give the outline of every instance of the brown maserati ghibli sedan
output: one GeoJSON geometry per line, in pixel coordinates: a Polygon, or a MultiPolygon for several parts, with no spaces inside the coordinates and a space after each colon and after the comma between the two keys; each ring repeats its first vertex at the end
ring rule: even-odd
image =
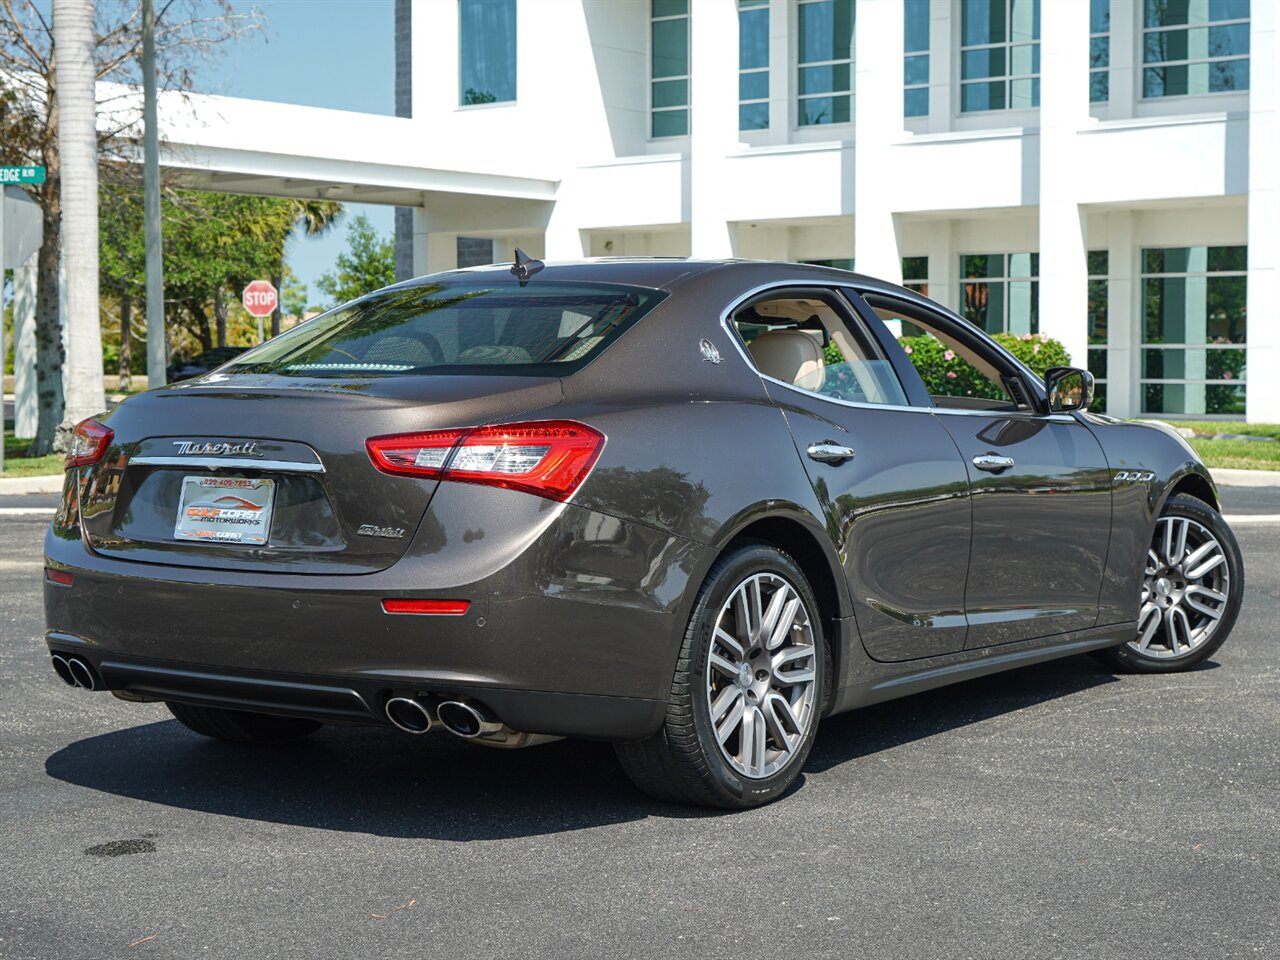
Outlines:
{"type": "Polygon", "coordinates": [[[381,724],[417,735],[439,728],[482,745],[518,748],[559,736],[610,740],[632,780],[659,799],[735,808],[774,800],[797,778],[823,716],[1021,665],[1092,651],[1116,669],[1153,673],[1187,669],[1218,651],[1235,622],[1244,586],[1241,556],[1205,466],[1171,430],[1089,413],[1093,382],[1087,371],[1059,366],[1040,378],[968,321],[901,287],[829,268],[749,261],[615,260],[545,265],[518,255],[517,264],[436,274],[384,289],[302,324],[210,373],[136,396],[77,428],[60,506],[46,538],[45,605],[52,664],[64,682],[132,701],[163,701],[182,724],[203,735],[248,743],[290,741],[329,723],[381,724]],[[904,334],[937,338],[991,388],[981,396],[932,396],[899,341],[904,334]]]}

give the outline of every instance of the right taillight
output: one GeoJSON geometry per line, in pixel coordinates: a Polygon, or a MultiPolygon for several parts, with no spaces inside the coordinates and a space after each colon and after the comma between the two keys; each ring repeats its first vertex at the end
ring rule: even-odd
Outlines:
{"type": "Polygon", "coordinates": [[[495,425],[462,430],[446,430],[373,438],[365,442],[373,464],[385,473],[429,477],[514,489],[561,501],[567,500],[586,478],[604,446],[605,436],[595,429],[574,421],[554,420],[495,425]]]}
{"type": "Polygon", "coordinates": [[[111,429],[91,418],[80,422],[75,428],[64,462],[64,469],[95,464],[102,459],[114,435],[111,429]]]}

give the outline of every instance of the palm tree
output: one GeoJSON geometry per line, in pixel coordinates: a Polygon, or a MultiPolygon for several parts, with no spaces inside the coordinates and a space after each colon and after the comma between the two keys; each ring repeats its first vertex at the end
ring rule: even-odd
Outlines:
{"type": "Polygon", "coordinates": [[[103,362],[99,312],[98,183],[96,109],[95,17],[94,0],[52,0],[53,30],[57,52],[56,63],[57,136],[61,165],[61,217],[66,278],[67,358],[64,379],[65,408],[62,429],[104,410],[103,362]]]}
{"type": "MultiPolygon", "coordinates": [[[[271,281],[278,291],[282,290],[284,271],[284,258],[288,241],[299,227],[304,237],[313,237],[323,235],[335,225],[344,209],[340,202],[329,200],[291,198],[287,210],[290,215],[290,224],[283,234],[278,260],[279,266],[271,281]]],[[[271,337],[280,333],[281,308],[278,299],[276,308],[271,317],[271,337]]]]}

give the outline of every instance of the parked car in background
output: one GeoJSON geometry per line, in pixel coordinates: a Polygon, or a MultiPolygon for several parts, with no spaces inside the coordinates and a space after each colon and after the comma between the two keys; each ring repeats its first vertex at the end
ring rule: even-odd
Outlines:
{"type": "Polygon", "coordinates": [[[351,302],[235,358],[221,370],[136,396],[78,427],[60,507],[45,542],[47,642],[63,681],[133,700],[161,700],[195,732],[253,744],[301,738],[327,723],[381,724],[418,735],[439,727],[478,744],[514,748],[561,736],[611,740],[626,771],[642,789],[664,800],[736,808],[777,799],[800,773],[823,716],[1001,670],[1091,651],[1115,669],[1154,673],[1188,669],[1217,652],[1232,629],[1243,593],[1243,561],[1206,468],[1171,430],[1089,413],[1093,379],[1082,369],[1055,367],[1041,379],[976,327],[917,294],[864,276],[815,266],[743,261],[615,260],[542,266],[522,258],[517,264],[421,277],[351,302]],[[998,396],[931,396],[897,338],[935,336],[998,396]]]}

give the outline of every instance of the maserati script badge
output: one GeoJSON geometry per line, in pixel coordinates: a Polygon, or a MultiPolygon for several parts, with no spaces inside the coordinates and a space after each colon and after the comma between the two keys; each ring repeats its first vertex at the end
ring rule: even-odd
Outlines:
{"type": "Polygon", "coordinates": [[[237,443],[217,442],[171,441],[176,446],[178,455],[207,456],[249,456],[260,457],[264,454],[258,449],[257,441],[242,441],[237,443]]]}

